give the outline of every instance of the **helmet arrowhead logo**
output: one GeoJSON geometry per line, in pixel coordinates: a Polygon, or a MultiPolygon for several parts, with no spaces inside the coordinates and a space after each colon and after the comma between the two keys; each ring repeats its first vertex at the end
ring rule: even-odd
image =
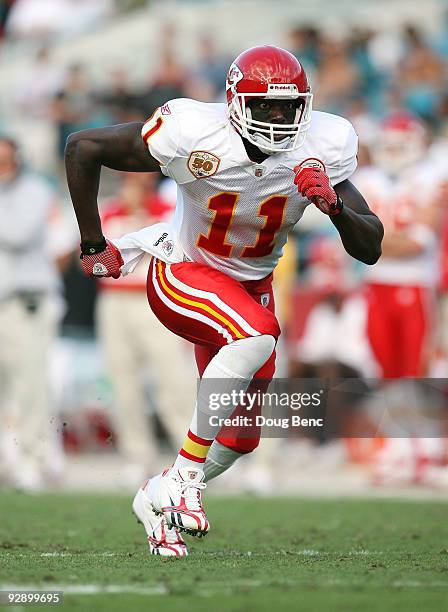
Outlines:
{"type": "Polygon", "coordinates": [[[243,79],[244,76],[242,72],[239,68],[235,63],[233,63],[230,68],[228,74],[226,84],[226,91],[230,89],[232,86],[236,85],[239,81],[243,79]]]}

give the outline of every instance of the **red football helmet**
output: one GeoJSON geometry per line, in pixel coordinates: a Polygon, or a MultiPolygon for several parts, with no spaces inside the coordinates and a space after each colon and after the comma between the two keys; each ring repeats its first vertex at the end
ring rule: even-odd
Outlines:
{"type": "Polygon", "coordinates": [[[303,143],[311,121],[312,95],[305,72],[299,61],[289,51],[273,46],[265,45],[251,48],[239,55],[232,64],[229,70],[226,83],[227,101],[230,119],[235,128],[243,137],[263,151],[269,154],[281,151],[291,151],[300,147],[303,143]],[[294,123],[290,124],[276,124],[254,120],[246,102],[258,97],[268,99],[292,99],[300,102],[297,108],[294,123]]]}
{"type": "Polygon", "coordinates": [[[390,174],[397,174],[416,163],[423,158],[426,146],[426,130],[419,118],[405,111],[400,111],[391,114],[383,120],[379,134],[378,142],[374,143],[373,156],[375,162],[385,171],[390,174]]]}

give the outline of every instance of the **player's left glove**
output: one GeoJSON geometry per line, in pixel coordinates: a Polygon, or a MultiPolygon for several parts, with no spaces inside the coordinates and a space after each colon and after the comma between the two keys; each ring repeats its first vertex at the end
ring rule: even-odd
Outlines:
{"type": "Polygon", "coordinates": [[[331,216],[339,215],[343,207],[342,201],[333,188],[322,164],[317,160],[306,160],[302,164],[295,167],[294,170],[295,175],[294,182],[297,186],[299,192],[311,201],[324,213],[331,216]]]}
{"type": "Polygon", "coordinates": [[[114,244],[108,240],[103,238],[103,241],[96,243],[81,243],[81,265],[84,272],[87,276],[94,277],[108,277],[119,278],[121,274],[120,269],[124,262],[120,252],[114,244]]]}

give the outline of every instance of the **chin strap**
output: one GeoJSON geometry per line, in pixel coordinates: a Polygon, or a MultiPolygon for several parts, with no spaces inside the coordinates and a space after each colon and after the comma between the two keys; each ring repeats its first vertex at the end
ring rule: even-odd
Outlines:
{"type": "Polygon", "coordinates": [[[260,133],[256,133],[250,136],[254,144],[264,153],[271,155],[281,151],[287,148],[291,141],[291,137],[289,136],[280,141],[277,141],[273,144],[267,137],[260,133]],[[269,149],[265,149],[262,144],[268,144],[269,146],[275,146],[276,150],[269,149]]]}

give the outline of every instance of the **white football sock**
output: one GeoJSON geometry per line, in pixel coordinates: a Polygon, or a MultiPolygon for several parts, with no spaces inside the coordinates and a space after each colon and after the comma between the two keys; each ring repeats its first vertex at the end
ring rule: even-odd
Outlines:
{"type": "Polygon", "coordinates": [[[211,446],[206,459],[203,470],[205,475],[205,481],[207,482],[218,476],[230,468],[238,458],[244,456],[244,453],[239,453],[223,445],[216,440],[215,439],[211,446]]]}
{"type": "MultiPolygon", "coordinates": [[[[211,360],[204,372],[199,386],[196,406],[189,430],[193,435],[208,441],[213,440],[221,429],[221,424],[210,421],[210,417],[228,418],[236,407],[231,402],[229,406],[220,405],[217,410],[211,410],[210,405],[211,393],[216,391],[217,395],[229,394],[246,390],[250,383],[254,374],[261,368],[271,355],[275,347],[275,338],[267,334],[238,340],[221,348],[217,354],[211,360]]],[[[202,455],[198,461],[180,454],[177,457],[173,467],[179,469],[186,467],[202,468],[204,463],[199,460],[206,456],[209,445],[202,448],[192,445],[187,435],[183,450],[192,455],[191,449],[197,449],[202,455]]]]}

